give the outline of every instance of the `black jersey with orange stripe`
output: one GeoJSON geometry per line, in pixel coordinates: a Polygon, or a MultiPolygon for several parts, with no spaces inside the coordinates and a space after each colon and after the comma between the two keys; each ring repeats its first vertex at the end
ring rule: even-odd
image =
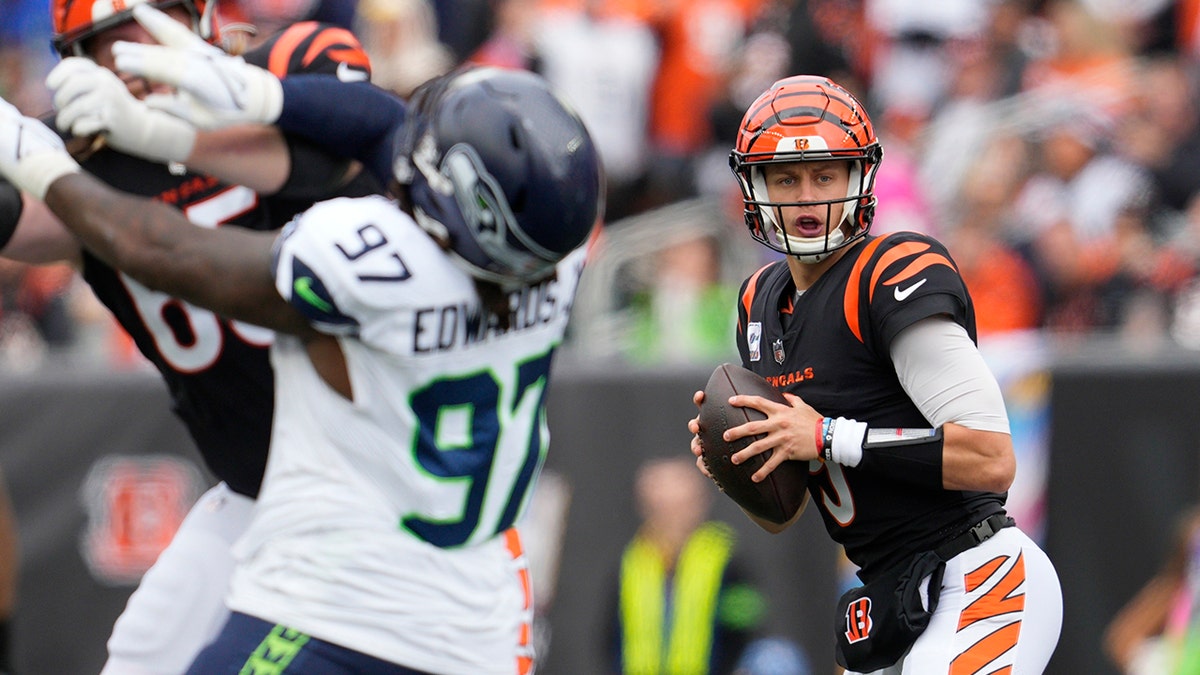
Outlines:
{"type": "MultiPolygon", "coordinates": [[[[256,497],[265,467],[273,409],[273,376],[267,353],[273,334],[260,328],[230,321],[148,288],[123,275],[84,250],[82,274],[98,299],[110,310],[144,356],[156,367],[169,388],[173,409],[186,426],[209,470],[238,493],[256,497]]],[[[279,229],[301,210],[318,200],[377,192],[375,181],[364,173],[347,185],[319,193],[264,198],[245,187],[224,184],[213,177],[189,171],[186,167],[149,162],[104,146],[82,160],[84,169],[115,188],[168,203],[182,210],[194,222],[208,226],[234,226],[263,231],[279,229]]],[[[287,28],[244,56],[248,62],[262,65],[283,63],[287,73],[334,73],[344,63],[364,74],[370,70],[365,53],[351,34],[340,27],[309,23],[287,28]]],[[[326,158],[328,162],[345,163],[341,158],[326,158]]]]}
{"type": "Polygon", "coordinates": [[[265,41],[246,53],[243,58],[248,62],[268,70],[277,77],[282,78],[295,73],[336,75],[342,81],[359,81],[369,79],[371,74],[370,60],[359,40],[349,31],[338,26],[311,21],[293,24],[271,36],[265,41]]]}
{"type": "MultiPolygon", "coordinates": [[[[902,388],[890,357],[891,343],[904,328],[933,315],[949,315],[975,339],[974,308],[958,269],[943,244],[918,233],[902,232],[880,237],[869,237],[851,248],[799,297],[785,260],[766,265],[743,283],[740,296],[737,341],[743,365],[804,400],[824,416],[852,418],[875,427],[927,427],[931,426],[902,388]]],[[[914,552],[928,549],[985,517],[1003,510],[1005,494],[931,490],[887,476],[837,464],[810,463],[810,492],[833,539],[844,545],[848,556],[866,578],[899,562],[914,552]]]]}

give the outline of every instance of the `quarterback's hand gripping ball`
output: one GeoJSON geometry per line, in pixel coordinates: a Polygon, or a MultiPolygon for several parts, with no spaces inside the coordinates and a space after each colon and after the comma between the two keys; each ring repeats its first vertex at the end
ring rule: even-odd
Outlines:
{"type": "Polygon", "coordinates": [[[703,450],[701,456],[707,470],[720,489],[743,509],[755,516],[777,524],[787,523],[804,504],[807,496],[808,462],[785,461],[761,482],[754,482],[751,477],[771,455],[772,450],[768,450],[736,465],[731,460],[731,455],[745,448],[758,437],[746,437],[727,443],[723,438],[723,431],[753,420],[766,419],[764,414],[752,408],[731,406],[727,400],[734,395],[754,395],[787,405],[783,395],[764,378],[742,367],[726,363],[715,368],[704,389],[704,399],[699,410],[700,440],[703,450]]]}

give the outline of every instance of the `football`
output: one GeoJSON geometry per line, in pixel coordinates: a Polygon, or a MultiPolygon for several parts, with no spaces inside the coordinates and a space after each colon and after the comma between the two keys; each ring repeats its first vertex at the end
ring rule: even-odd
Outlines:
{"type": "Polygon", "coordinates": [[[765,415],[755,409],[731,406],[727,400],[734,395],[755,395],[780,403],[787,403],[780,391],[759,375],[738,365],[726,363],[715,368],[704,389],[705,396],[699,410],[700,439],[703,447],[702,460],[719,488],[745,510],[760,518],[778,524],[788,522],[803,505],[807,497],[808,463],[801,461],[786,461],[778,467],[762,482],[752,482],[751,477],[772,454],[770,449],[736,466],[730,459],[731,455],[745,448],[758,437],[747,437],[728,443],[721,437],[724,431],[753,420],[765,419],[765,415]]]}

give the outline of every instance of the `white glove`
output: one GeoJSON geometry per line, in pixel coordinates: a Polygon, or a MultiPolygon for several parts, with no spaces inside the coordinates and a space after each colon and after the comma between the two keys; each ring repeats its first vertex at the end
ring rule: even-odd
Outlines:
{"type": "Polygon", "coordinates": [[[20,189],[42,201],[52,182],[64,175],[81,171],[80,167],[67,152],[61,139],[55,132],[36,119],[24,116],[8,102],[0,98],[0,173],[20,189]]]}
{"type": "Polygon", "coordinates": [[[115,43],[112,49],[117,70],[170,85],[178,91],[173,95],[152,95],[145,100],[146,104],[186,120],[198,127],[208,129],[240,123],[274,123],[282,112],[283,94],[279,80],[268,71],[246,63],[242,58],[230,55],[211,45],[177,21],[145,3],[133,6],[133,16],[162,46],[120,42],[115,43]]]}
{"type": "Polygon", "coordinates": [[[105,134],[109,144],[116,149],[157,162],[186,162],[195,144],[196,130],[192,125],[163,111],[152,109],[134,97],[116,74],[88,59],[80,57],[69,57],[60,62],[47,76],[46,85],[53,93],[53,100],[58,112],[56,121],[59,129],[79,137],[85,137],[100,133],[105,134]]]}

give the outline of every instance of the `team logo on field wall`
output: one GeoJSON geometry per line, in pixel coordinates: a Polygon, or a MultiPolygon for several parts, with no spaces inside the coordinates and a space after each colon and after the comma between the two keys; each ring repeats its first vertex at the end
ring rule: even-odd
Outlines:
{"type": "Polygon", "coordinates": [[[113,586],[136,584],[171,540],[183,519],[200,494],[203,487],[200,472],[190,461],[164,455],[127,456],[108,455],[96,461],[82,485],[81,496],[87,522],[81,541],[82,556],[92,576],[100,582],[113,586]]]}

